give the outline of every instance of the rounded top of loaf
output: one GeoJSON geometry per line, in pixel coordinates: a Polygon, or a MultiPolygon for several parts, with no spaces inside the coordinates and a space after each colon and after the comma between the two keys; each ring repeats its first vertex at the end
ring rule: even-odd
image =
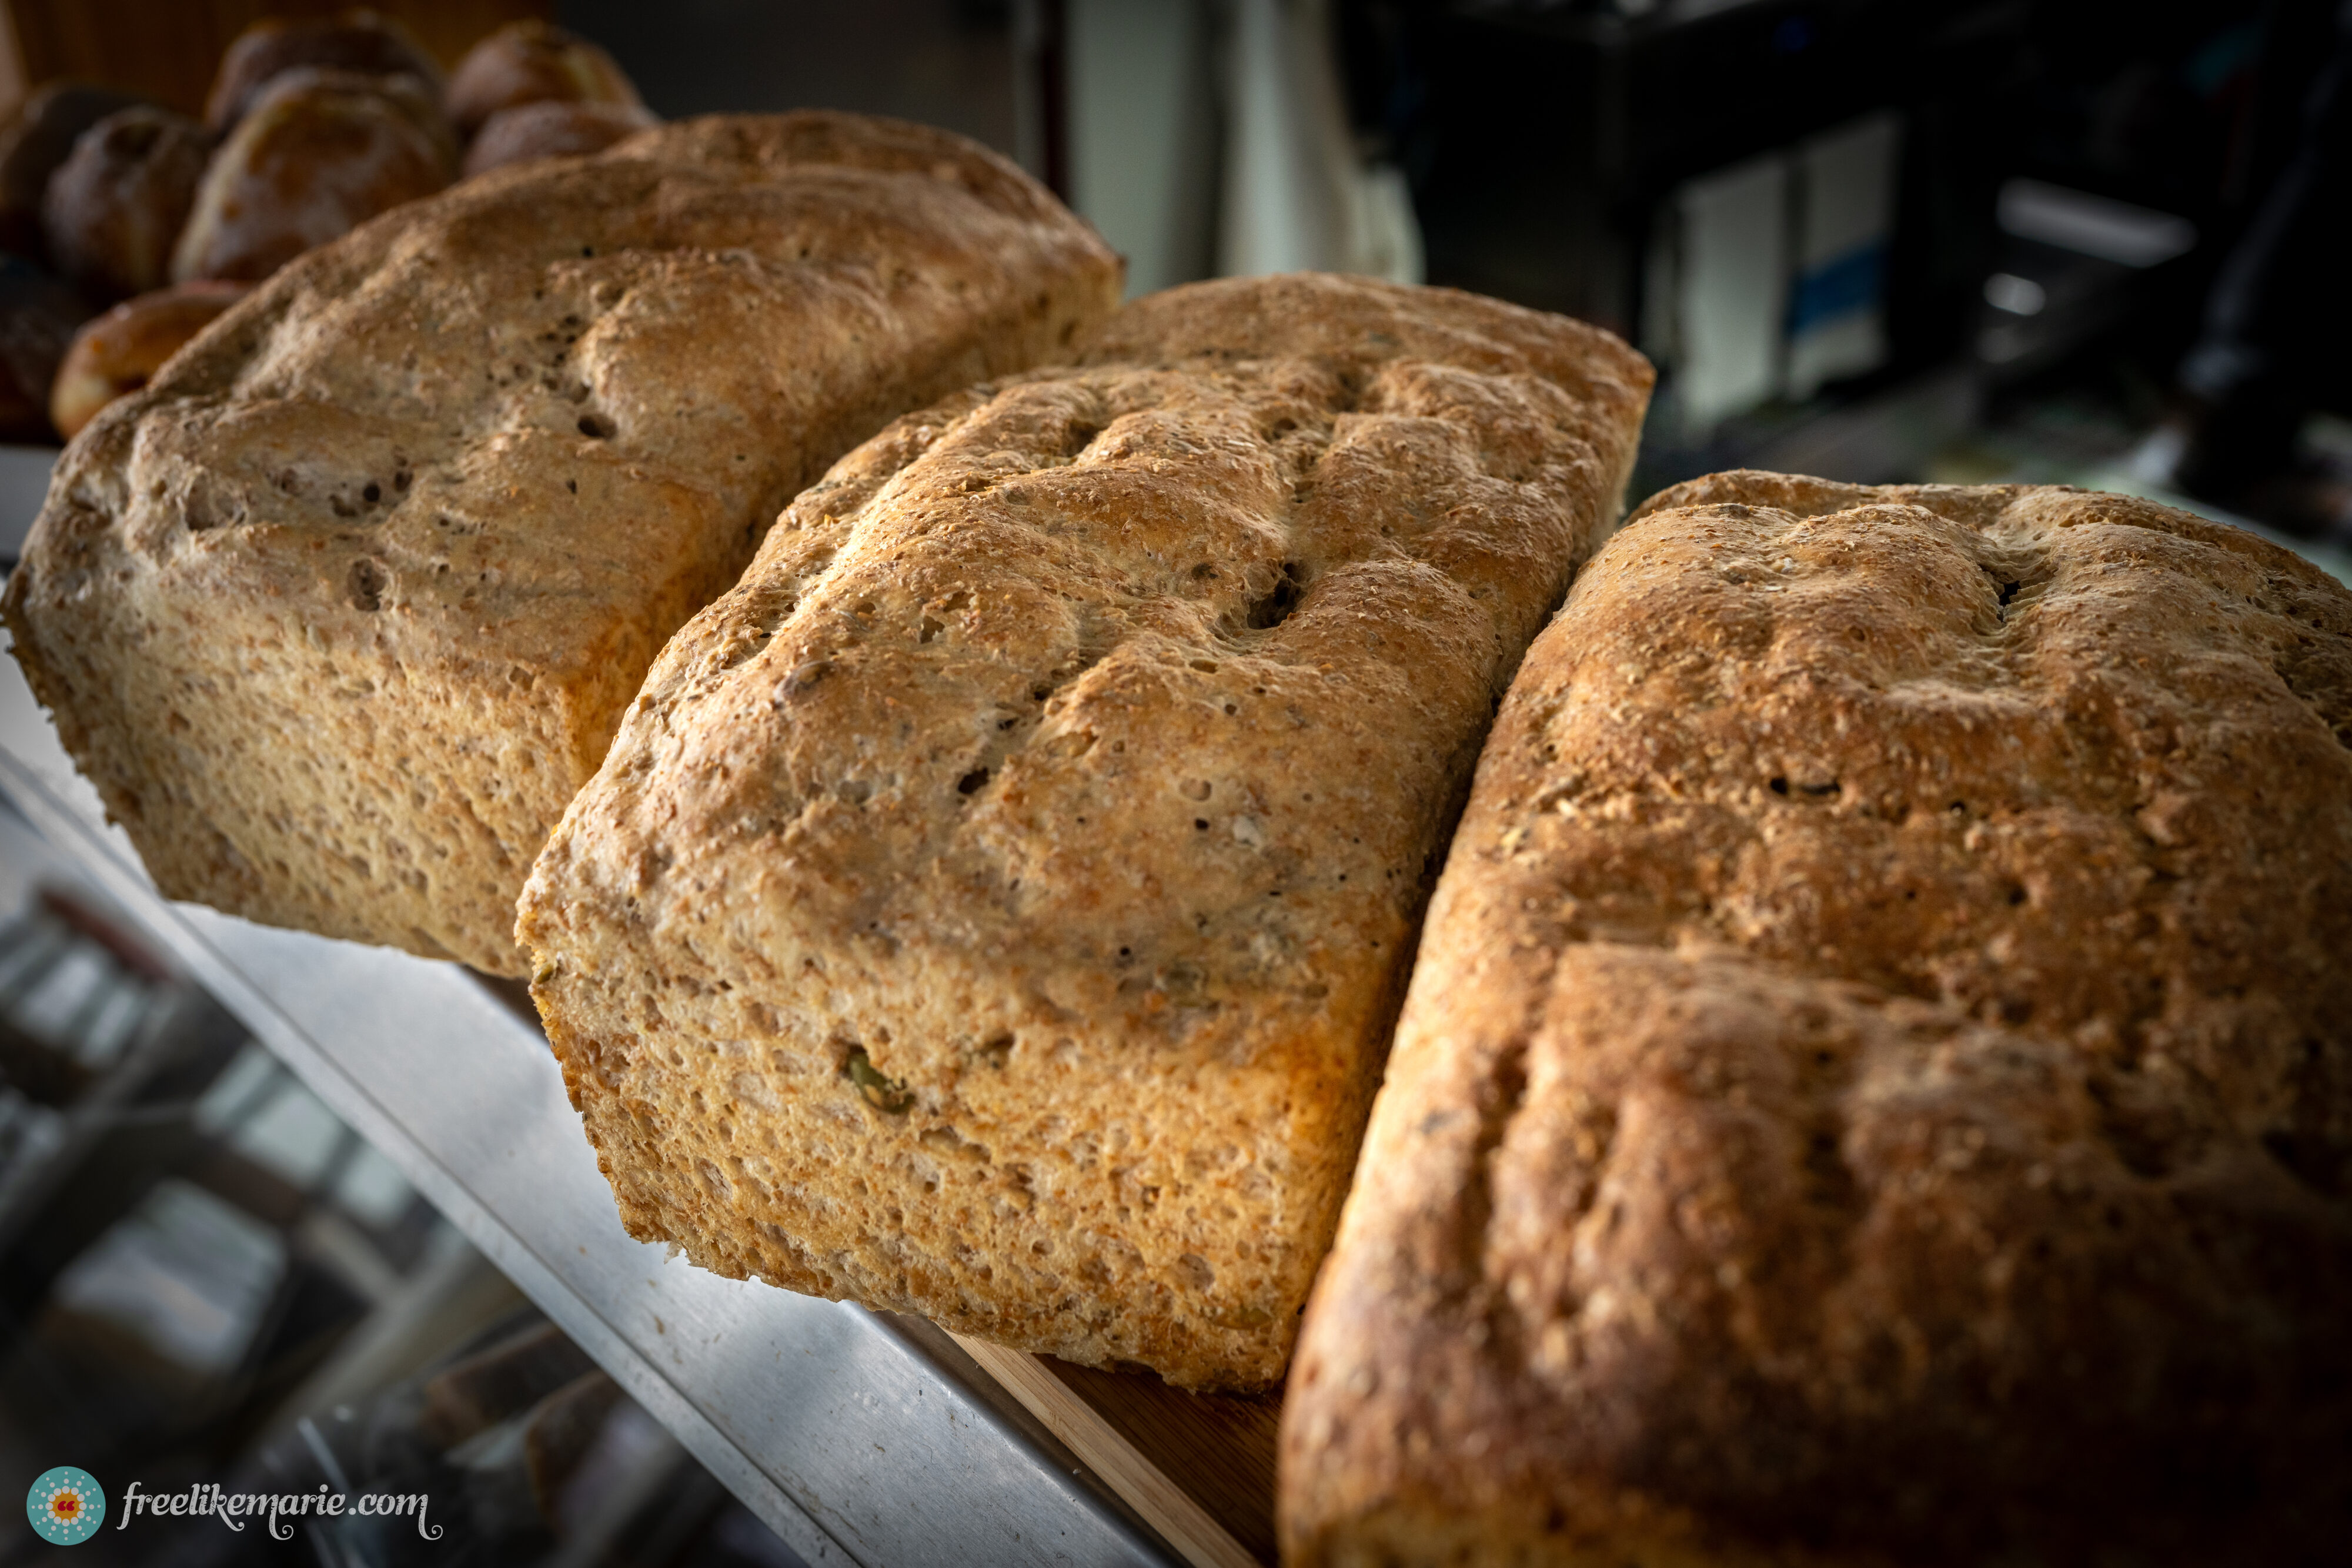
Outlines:
{"type": "Polygon", "coordinates": [[[652,128],[594,157],[507,168],[395,209],[287,265],[172,360],[145,389],[106,408],[62,457],[28,559],[47,592],[104,563],[68,536],[139,559],[187,591],[309,604],[308,619],[415,656],[521,658],[534,668],[568,666],[583,653],[578,618],[597,603],[636,604],[647,574],[677,570],[649,554],[688,514],[755,538],[798,484],[907,403],[1027,361],[1004,358],[1007,335],[1074,334],[1072,281],[1102,310],[1116,295],[1119,264],[1096,235],[1010,162],[961,136],[912,124],[824,110],[712,118],[652,128]]]}
{"type": "Polygon", "coordinates": [[[1082,363],[1103,364],[1208,359],[1232,361],[1342,357],[1361,364],[1400,359],[1435,361],[1486,374],[1535,374],[1583,396],[1598,396],[1614,405],[1620,393],[1645,400],[1655,378],[1649,361],[1612,332],[1585,322],[1447,287],[1406,286],[1336,274],[1301,273],[1269,277],[1217,279],[1170,288],[1131,302],[1097,335],[1082,363]]]}
{"type": "MultiPolygon", "coordinates": [[[[446,699],[424,726],[470,746],[492,733],[551,779],[499,841],[517,875],[568,792],[593,770],[654,653],[685,617],[732,582],[784,503],[838,455],[908,407],[1061,352],[1117,304],[1120,264],[1098,237],[1005,160],[952,133],[846,114],[812,111],[664,125],[598,156],[511,167],[396,208],[289,263],[172,357],[146,387],[104,409],[64,453],[4,606],[22,661],[82,668],[150,627],[170,627],[186,659],[238,658],[241,689],[261,671],[310,688],[331,667],[342,691],[430,691],[446,699]],[[523,745],[513,713],[542,725],[546,737],[523,745]]],[[[506,962],[513,892],[483,898],[476,962],[506,962]]]]}

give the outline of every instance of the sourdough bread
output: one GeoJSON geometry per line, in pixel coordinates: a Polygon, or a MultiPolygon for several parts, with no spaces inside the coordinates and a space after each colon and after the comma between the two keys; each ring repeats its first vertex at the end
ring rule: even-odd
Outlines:
{"type": "Polygon", "coordinates": [[[511,928],[523,875],[573,791],[593,773],[656,652],[684,619],[734,581],[785,500],[898,413],[976,379],[1064,353],[1117,302],[1119,265],[1095,235],[1004,160],[950,133],[852,115],[703,119],[650,131],[594,159],[506,170],[398,210],[286,267],[173,360],[147,389],[108,408],[68,450],[4,604],[18,657],[71,750],[166,894],[265,921],[526,973],[511,928]]]}
{"type": "Polygon", "coordinates": [[[1284,1416],[1279,1487],[1289,1563],[1606,1563],[1612,1568],[2323,1562],[2342,1551],[2352,1381],[2352,592],[2256,537],[2144,501],[2057,488],[1869,489],[1735,473],[1664,492],[1588,567],[1505,700],[1440,885],[1339,1238],[1308,1315],[1284,1416]]]}
{"type": "Polygon", "coordinates": [[[1463,294],[1301,276],[1181,287],[1128,308],[1084,365],[983,386],[897,423],[792,504],[739,586],[684,628],[657,663],[595,782],[574,802],[531,876],[518,929],[537,957],[534,994],[627,1226],[717,1271],[933,1317],[953,1330],[1094,1364],[1140,1363],[1183,1385],[1260,1385],[1279,1376],[1351,1166],[1423,900],[1496,700],[1578,563],[1612,523],[1651,380],[1645,361],[1597,329],[1463,294]]]}

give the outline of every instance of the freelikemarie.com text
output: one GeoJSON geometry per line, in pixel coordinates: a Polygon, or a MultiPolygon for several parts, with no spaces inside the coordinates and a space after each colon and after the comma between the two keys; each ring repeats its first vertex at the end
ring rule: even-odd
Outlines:
{"type": "Polygon", "coordinates": [[[126,1528],[133,1516],[213,1517],[233,1531],[242,1531],[253,1519],[263,1519],[273,1540],[291,1540],[295,1520],[306,1517],[395,1517],[414,1514],[418,1535],[428,1540],[439,1540],[444,1527],[427,1524],[428,1497],[425,1494],[362,1493],[355,1497],[331,1490],[324,1482],[314,1491],[281,1493],[227,1493],[217,1484],[203,1483],[173,1493],[148,1492],[134,1479],[122,1498],[116,1529],[126,1528]]]}

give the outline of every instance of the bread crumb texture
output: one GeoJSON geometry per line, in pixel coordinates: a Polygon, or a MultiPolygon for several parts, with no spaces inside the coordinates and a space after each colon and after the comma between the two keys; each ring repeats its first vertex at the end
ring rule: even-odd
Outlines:
{"type": "Polygon", "coordinates": [[[289,266],[175,358],[147,389],[108,408],[67,451],[4,605],[18,657],[67,744],[165,894],[265,921],[526,974],[511,927],[523,876],[568,800],[599,765],[620,716],[668,633],[736,579],[782,504],[857,440],[952,388],[1063,353],[1117,304],[1119,264],[1095,235],[1002,158],[947,132],[845,114],[700,120],[646,131],[598,158],[504,171],[398,209],[289,266]]]}
{"type": "Polygon", "coordinates": [[[719,1272],[932,1317],[954,1330],[1097,1364],[1141,1364],[1184,1385],[1255,1386],[1279,1377],[1351,1168],[1420,915],[1486,727],[1521,653],[1614,515],[1651,381],[1647,362],[1596,329],[1462,294],[1307,277],[1196,286],[1144,299],[1113,320],[1088,363],[981,387],[895,424],[792,504],[740,584],[687,626],[658,661],[598,778],[573,804],[532,874],[518,929],[538,960],[534,993],[628,1228],[719,1272]]]}
{"type": "Polygon", "coordinates": [[[1308,1314],[1281,1435],[1281,1504],[1288,1562],[1632,1565],[2317,1564],[2344,1553],[2352,1355],[2352,595],[2305,562],[2250,535],[2141,500],[2061,488],[1865,488],[1734,473],[1665,491],[1598,556],[1530,654],[1496,721],[1430,921],[1339,1239],[1308,1314]]]}

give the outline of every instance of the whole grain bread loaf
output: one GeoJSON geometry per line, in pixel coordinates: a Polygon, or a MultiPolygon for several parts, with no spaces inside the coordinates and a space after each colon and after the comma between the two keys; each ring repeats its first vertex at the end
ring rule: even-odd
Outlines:
{"type": "Polygon", "coordinates": [[[652,130],[593,160],[505,171],[394,212],[286,268],[174,358],[147,389],[108,408],[67,452],[4,605],[18,656],[70,749],[166,893],[260,920],[526,973],[511,928],[523,875],[573,791],[593,774],[627,703],[670,632],[737,578],[782,504],[843,452],[902,412],[972,381],[1063,353],[1117,303],[1119,265],[1096,235],[1004,160],[947,132],[855,116],[808,112],[771,118],[716,118],[652,130]]]}
{"type": "Polygon", "coordinates": [[[1589,566],[1505,700],[1438,892],[1339,1238],[1308,1313],[1285,1410],[1279,1486],[1288,1563],[1754,1565],[2318,1563],[2352,1538],[2345,1437],[2352,1427],[2352,594],[2302,559],[2242,532],[2141,500],[2057,488],[1864,488],[1735,473],[1665,491],[1589,566]]]}
{"type": "Polygon", "coordinates": [[[531,875],[518,930],[538,960],[533,991],[627,1226],[717,1271],[933,1317],[954,1330],[1095,1364],[1139,1362],[1183,1385],[1255,1385],[1279,1377],[1352,1165],[1422,906],[1486,727],[1519,655],[1614,515],[1652,378],[1643,360],[1598,329],[1454,292],[1301,276],[1187,287],[1130,305],[1084,365],[987,385],[898,423],[793,503],[740,585],[680,632],[531,875]]]}

